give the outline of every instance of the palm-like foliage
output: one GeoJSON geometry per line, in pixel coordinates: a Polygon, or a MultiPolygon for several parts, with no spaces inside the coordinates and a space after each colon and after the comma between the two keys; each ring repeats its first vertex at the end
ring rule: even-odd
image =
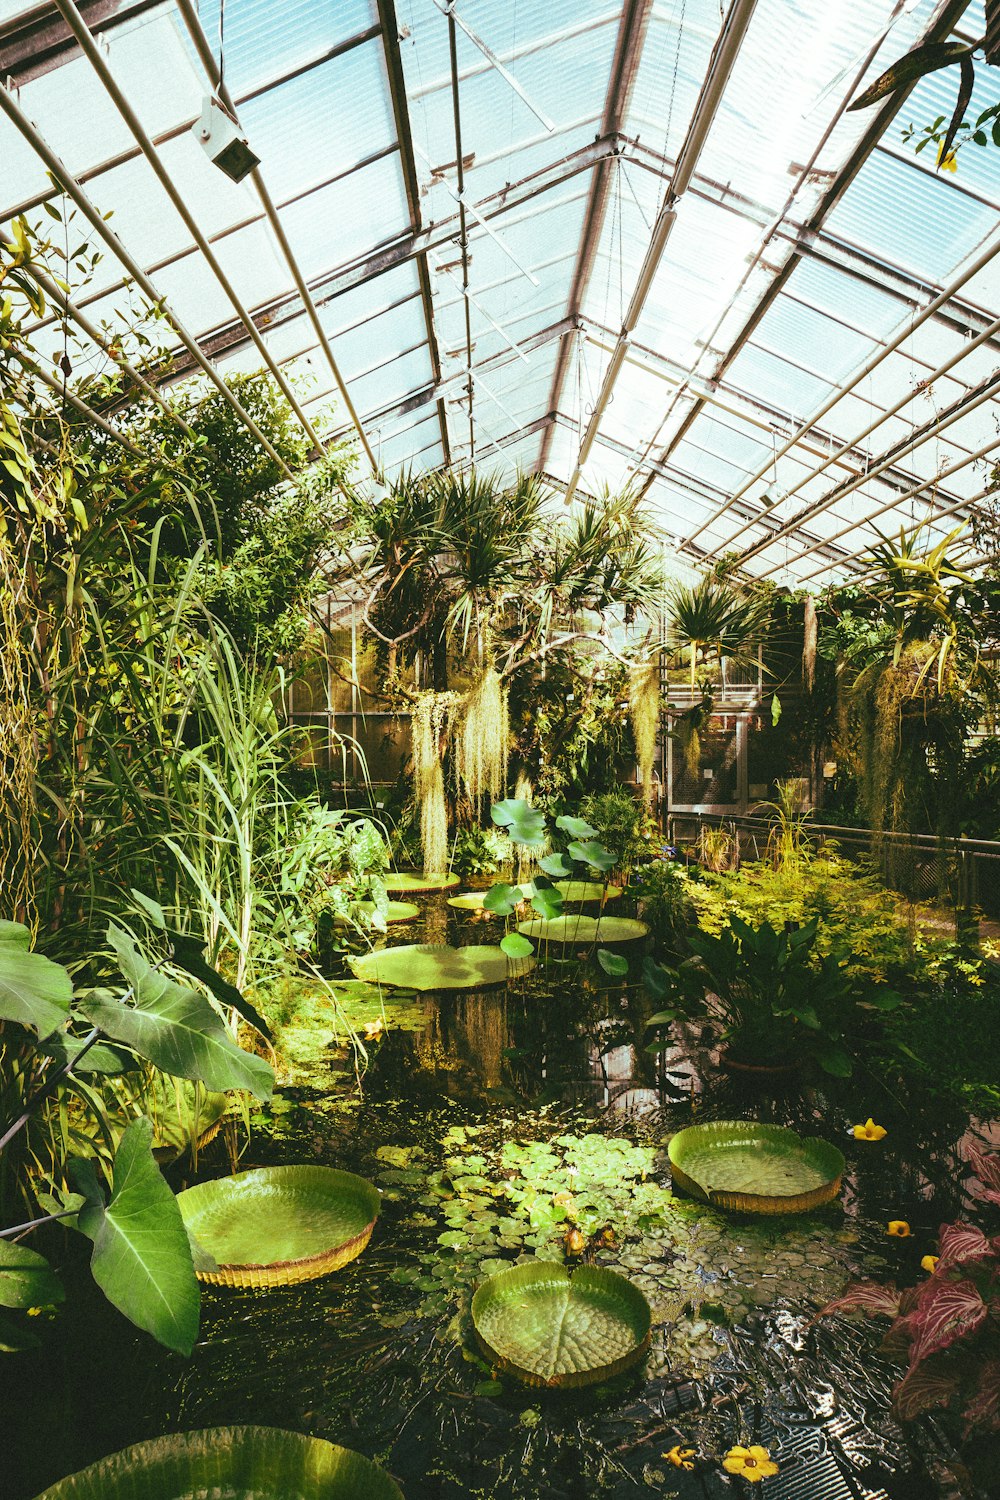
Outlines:
{"type": "MultiPolygon", "coordinates": [[[[882,577],[875,589],[881,595],[895,635],[893,663],[896,667],[905,648],[928,643],[928,652],[913,687],[916,695],[935,663],[938,692],[943,690],[948,664],[955,658],[961,635],[970,636],[966,595],[974,585],[973,577],[950,562],[947,554],[964,528],[959,525],[930,550],[920,555],[917,531],[908,537],[901,527],[898,545],[885,542],[870,554],[882,577]]],[[[979,656],[974,642],[970,642],[974,657],[979,656]]]]}
{"type": "Polygon", "coordinates": [[[696,687],[699,652],[707,657],[712,653],[741,665],[753,662],[752,644],[763,623],[764,610],[760,601],[743,595],[725,583],[707,576],[692,585],[676,585],[667,597],[668,623],[676,646],[682,651],[690,651],[690,684],[693,692],[696,687]]]}

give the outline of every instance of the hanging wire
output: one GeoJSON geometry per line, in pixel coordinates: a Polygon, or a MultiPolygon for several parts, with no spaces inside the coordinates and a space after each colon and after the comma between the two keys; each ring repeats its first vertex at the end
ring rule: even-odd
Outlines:
{"type": "MultiPolygon", "coordinates": [[[[665,161],[669,159],[670,140],[674,107],[677,91],[677,84],[682,40],[686,15],[687,0],[681,0],[680,13],[677,23],[675,48],[662,151],[661,155],[665,161]]],[[[668,179],[664,176],[657,204],[657,216],[663,208],[669,185],[668,179]]]]}
{"type": "Polygon", "coordinates": [[[225,82],[225,14],[226,0],[220,0],[219,17],[219,72],[218,93],[222,94],[225,82]]]}

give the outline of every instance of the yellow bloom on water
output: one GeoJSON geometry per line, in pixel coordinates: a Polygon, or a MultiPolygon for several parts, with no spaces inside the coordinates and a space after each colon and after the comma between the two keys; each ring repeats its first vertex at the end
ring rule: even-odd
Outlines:
{"type": "Polygon", "coordinates": [[[938,1263],[939,1257],[934,1255],[928,1254],[921,1258],[921,1268],[930,1273],[934,1272],[938,1263]]]}
{"type": "Polygon", "coordinates": [[[911,1229],[907,1221],[903,1220],[893,1220],[888,1223],[886,1232],[889,1236],[896,1237],[908,1237],[911,1233],[911,1229]]]}
{"type": "Polygon", "coordinates": [[[863,1125],[857,1124],[852,1127],[852,1132],[855,1138],[860,1140],[877,1141],[883,1139],[888,1131],[883,1127],[874,1123],[871,1116],[863,1125]]]}
{"type": "Polygon", "coordinates": [[[374,1020],[364,1023],[363,1031],[364,1033],[364,1040],[369,1042],[379,1040],[383,1032],[384,1028],[381,1017],[374,1020]]]}
{"type": "Polygon", "coordinates": [[[758,1482],[779,1472],[779,1465],[772,1460],[767,1450],[758,1444],[747,1447],[738,1445],[731,1448],[723,1460],[723,1467],[731,1474],[740,1475],[750,1482],[758,1482]]]}
{"type": "Polygon", "coordinates": [[[691,1448],[683,1448],[677,1444],[661,1456],[676,1467],[687,1470],[694,1470],[694,1463],[690,1460],[694,1458],[695,1450],[691,1448]]]}

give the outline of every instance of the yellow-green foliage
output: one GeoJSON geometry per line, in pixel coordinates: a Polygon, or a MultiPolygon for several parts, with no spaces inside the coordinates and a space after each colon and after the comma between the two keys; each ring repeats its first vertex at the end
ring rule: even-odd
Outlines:
{"type": "Polygon", "coordinates": [[[429,874],[441,873],[448,868],[448,822],[444,782],[443,759],[457,697],[454,693],[437,693],[429,691],[419,695],[414,702],[412,714],[412,739],[416,795],[421,817],[421,837],[424,873],[429,874]]]}
{"type": "Polygon", "coordinates": [[[485,795],[494,803],[505,796],[510,734],[508,697],[500,678],[494,667],[490,666],[480,674],[466,696],[462,723],[455,735],[456,775],[474,803],[478,804],[485,795]]]}
{"type": "Polygon", "coordinates": [[[644,798],[648,805],[653,799],[653,771],[660,716],[660,674],[659,659],[657,658],[631,672],[629,691],[629,706],[636,752],[644,798]]]}

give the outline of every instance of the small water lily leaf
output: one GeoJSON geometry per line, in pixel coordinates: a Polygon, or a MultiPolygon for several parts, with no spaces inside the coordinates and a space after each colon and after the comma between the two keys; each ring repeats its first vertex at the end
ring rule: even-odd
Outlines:
{"type": "Polygon", "coordinates": [[[539,860],[539,866],[549,876],[555,878],[570,876],[572,872],[572,866],[566,862],[562,854],[557,853],[545,856],[539,860]]]}
{"type": "Polygon", "coordinates": [[[549,919],[556,918],[562,914],[564,902],[561,893],[553,887],[537,888],[531,900],[531,907],[543,917],[549,919]]]}
{"type": "Polygon", "coordinates": [[[74,1183],[88,1200],[78,1215],[78,1227],[94,1244],[91,1263],[92,1275],[107,1297],[131,1321],[171,1349],[189,1356],[198,1333],[200,1298],[187,1232],[176,1200],[152,1156],[152,1124],[140,1118],[126,1127],[114,1157],[112,1194],[106,1205],[94,1190],[94,1178],[89,1162],[75,1163],[74,1183]]]}
{"type": "Polygon", "coordinates": [[[23,939],[20,924],[9,923],[0,945],[0,1021],[11,1021],[34,1031],[41,1040],[62,1027],[68,1018],[73,992],[72,982],[66,969],[38,953],[29,951],[23,939]]]}
{"type": "Polygon", "coordinates": [[[571,838],[576,840],[585,839],[596,839],[600,837],[600,832],[584,819],[571,816],[564,815],[556,818],[556,827],[570,834],[571,838]]]}
{"type": "Polygon", "coordinates": [[[505,799],[491,807],[491,816],[494,823],[506,829],[511,839],[516,843],[528,845],[537,845],[543,843],[545,838],[545,819],[543,813],[522,799],[505,799]]]}
{"type": "Polygon", "coordinates": [[[134,990],[134,1005],[94,993],[81,1004],[86,1016],[115,1040],[127,1044],[165,1073],[205,1083],[212,1091],[245,1090],[263,1101],[271,1097],[274,1074],[267,1062],[239,1048],[216,1010],[206,998],[153,970],[124,931],[112,924],[107,933],[122,971],[134,990]]]}
{"type": "Polygon", "coordinates": [[[493,886],[485,893],[482,904],[484,909],[498,915],[508,915],[513,913],[524,898],[520,886],[512,885],[501,882],[493,886]]]}
{"type": "Polygon", "coordinates": [[[613,953],[606,949],[598,948],[597,953],[597,959],[603,971],[611,977],[619,978],[627,976],[629,966],[627,958],[613,953]]]}
{"type": "Polygon", "coordinates": [[[477,1383],[474,1389],[474,1394],[480,1397],[501,1395],[504,1389],[501,1382],[494,1380],[484,1380],[477,1383]]]}
{"type": "Polygon", "coordinates": [[[518,933],[508,933],[501,940],[499,947],[509,958],[522,959],[531,956],[534,952],[533,945],[525,937],[518,933]]]}
{"type": "Polygon", "coordinates": [[[44,1257],[25,1246],[0,1239],[0,1306],[19,1309],[42,1306],[63,1301],[65,1295],[61,1282],[44,1257]]]}
{"type": "Polygon", "coordinates": [[[593,868],[606,871],[612,869],[616,863],[616,857],[601,844],[594,841],[583,842],[575,841],[568,846],[568,852],[571,858],[579,862],[585,863],[593,868]]]}

